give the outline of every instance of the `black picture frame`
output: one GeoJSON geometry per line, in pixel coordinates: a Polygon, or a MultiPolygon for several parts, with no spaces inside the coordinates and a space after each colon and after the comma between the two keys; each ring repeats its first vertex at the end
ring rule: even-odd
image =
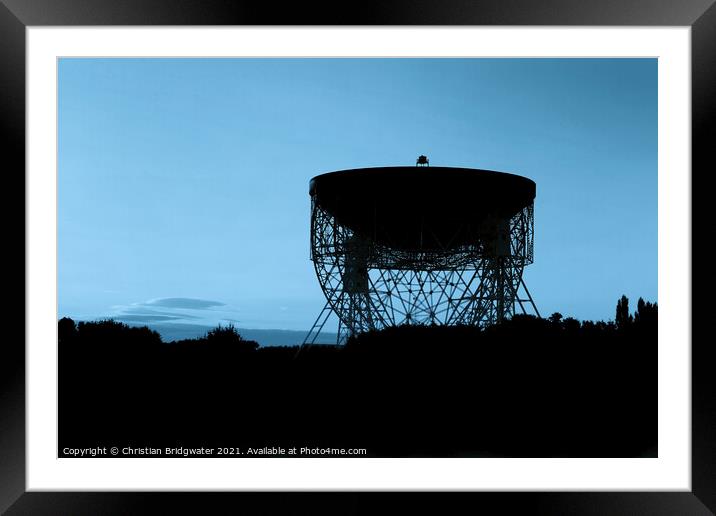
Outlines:
{"type": "MultiPolygon", "coordinates": [[[[19,197],[18,191],[25,192],[25,30],[27,26],[104,25],[525,25],[690,26],[692,42],[692,234],[700,235],[703,223],[694,206],[705,206],[698,197],[705,194],[704,179],[716,169],[710,136],[716,133],[716,6],[713,0],[623,0],[619,2],[578,0],[477,0],[382,0],[352,2],[275,4],[271,2],[233,0],[0,0],[0,104],[5,180],[16,179],[18,190],[6,190],[6,196],[19,197]]],[[[25,338],[19,335],[2,343],[0,406],[0,510],[12,514],[62,514],[209,513],[216,504],[264,513],[326,512],[333,514],[374,513],[387,502],[385,493],[321,493],[319,506],[315,505],[316,497],[307,493],[139,493],[25,492],[25,338]]],[[[449,503],[455,510],[472,513],[488,507],[499,512],[523,511],[533,514],[707,514],[716,512],[716,391],[707,341],[697,336],[707,308],[695,301],[706,287],[696,283],[692,287],[692,490],[688,492],[662,492],[466,493],[449,496],[421,493],[408,499],[400,496],[401,512],[408,512],[410,505],[443,513],[449,503]]],[[[692,239],[692,272],[704,272],[700,241],[692,239]]],[[[11,253],[25,268],[25,248],[21,253],[11,253]]]]}

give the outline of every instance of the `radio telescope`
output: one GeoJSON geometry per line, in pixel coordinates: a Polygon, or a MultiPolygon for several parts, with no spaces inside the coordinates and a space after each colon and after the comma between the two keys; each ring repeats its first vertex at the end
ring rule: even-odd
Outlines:
{"type": "Polygon", "coordinates": [[[352,334],[404,324],[489,326],[510,317],[517,312],[540,314],[523,280],[523,268],[533,262],[533,212],[536,184],[530,179],[509,173],[463,168],[415,166],[354,169],[325,173],[310,179],[311,215],[311,256],[319,282],[327,301],[303,343],[313,343],[332,312],[339,318],[338,343],[344,343],[352,334]]]}

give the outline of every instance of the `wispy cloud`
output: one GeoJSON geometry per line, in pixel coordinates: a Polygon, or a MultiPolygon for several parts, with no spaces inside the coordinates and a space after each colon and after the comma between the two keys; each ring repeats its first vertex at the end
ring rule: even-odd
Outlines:
{"type": "Polygon", "coordinates": [[[148,323],[153,322],[172,321],[181,320],[188,317],[182,316],[158,315],[149,315],[127,314],[121,314],[113,318],[117,320],[125,322],[137,322],[148,323]]]}
{"type": "Polygon", "coordinates": [[[129,307],[122,307],[120,314],[120,318],[127,320],[143,320],[147,321],[156,320],[191,319],[200,319],[200,317],[182,312],[173,311],[169,310],[165,311],[161,311],[147,308],[141,305],[133,305],[129,307]]]}
{"type": "MultiPolygon", "coordinates": [[[[236,313],[237,309],[229,306],[222,302],[218,301],[193,298],[155,298],[147,301],[137,302],[126,305],[115,305],[111,307],[112,313],[109,317],[122,322],[139,324],[170,323],[188,324],[199,322],[208,326],[214,325],[225,318],[229,318],[236,313]]],[[[239,321],[228,319],[233,323],[239,321]]]]}
{"type": "Polygon", "coordinates": [[[213,307],[225,306],[225,303],[215,301],[190,298],[158,298],[142,303],[146,306],[153,306],[178,309],[189,309],[198,310],[207,309],[213,307]]]}

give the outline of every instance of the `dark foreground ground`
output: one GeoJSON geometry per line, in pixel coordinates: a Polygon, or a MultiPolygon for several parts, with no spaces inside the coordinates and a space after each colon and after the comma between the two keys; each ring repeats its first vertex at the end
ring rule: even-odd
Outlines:
{"type": "Polygon", "coordinates": [[[60,320],[59,365],[59,456],[69,456],[65,449],[106,448],[99,456],[116,446],[125,457],[125,447],[144,448],[213,448],[247,458],[250,447],[276,453],[296,447],[298,457],[302,448],[364,448],[368,457],[632,457],[657,456],[657,349],[656,312],[619,324],[537,319],[522,317],[483,331],[474,328],[400,327],[358,337],[343,348],[315,347],[297,351],[296,347],[258,348],[254,342],[242,340],[231,329],[215,330],[205,339],[164,344],[156,333],[111,322],[74,324],[70,319],[60,320]]]}

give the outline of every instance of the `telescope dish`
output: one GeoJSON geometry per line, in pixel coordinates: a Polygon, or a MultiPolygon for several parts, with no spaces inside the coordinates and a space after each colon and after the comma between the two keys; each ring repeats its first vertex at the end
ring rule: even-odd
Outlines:
{"type": "Polygon", "coordinates": [[[518,308],[525,314],[528,308],[539,314],[522,278],[524,267],[533,262],[533,210],[536,188],[534,181],[518,175],[488,170],[429,166],[419,158],[415,167],[384,167],[343,170],[321,174],[310,179],[311,215],[311,258],[327,302],[303,343],[313,343],[331,313],[339,317],[338,343],[356,333],[405,324],[467,325],[484,326],[497,323],[515,314],[518,308]]]}
{"type": "Polygon", "coordinates": [[[512,174],[478,169],[440,167],[381,167],[335,171],[316,176],[309,182],[309,193],[318,206],[334,216],[336,220],[357,234],[398,249],[435,249],[454,248],[469,243],[471,237],[475,237],[490,217],[510,218],[533,202],[536,194],[536,185],[531,179],[512,174]]]}

